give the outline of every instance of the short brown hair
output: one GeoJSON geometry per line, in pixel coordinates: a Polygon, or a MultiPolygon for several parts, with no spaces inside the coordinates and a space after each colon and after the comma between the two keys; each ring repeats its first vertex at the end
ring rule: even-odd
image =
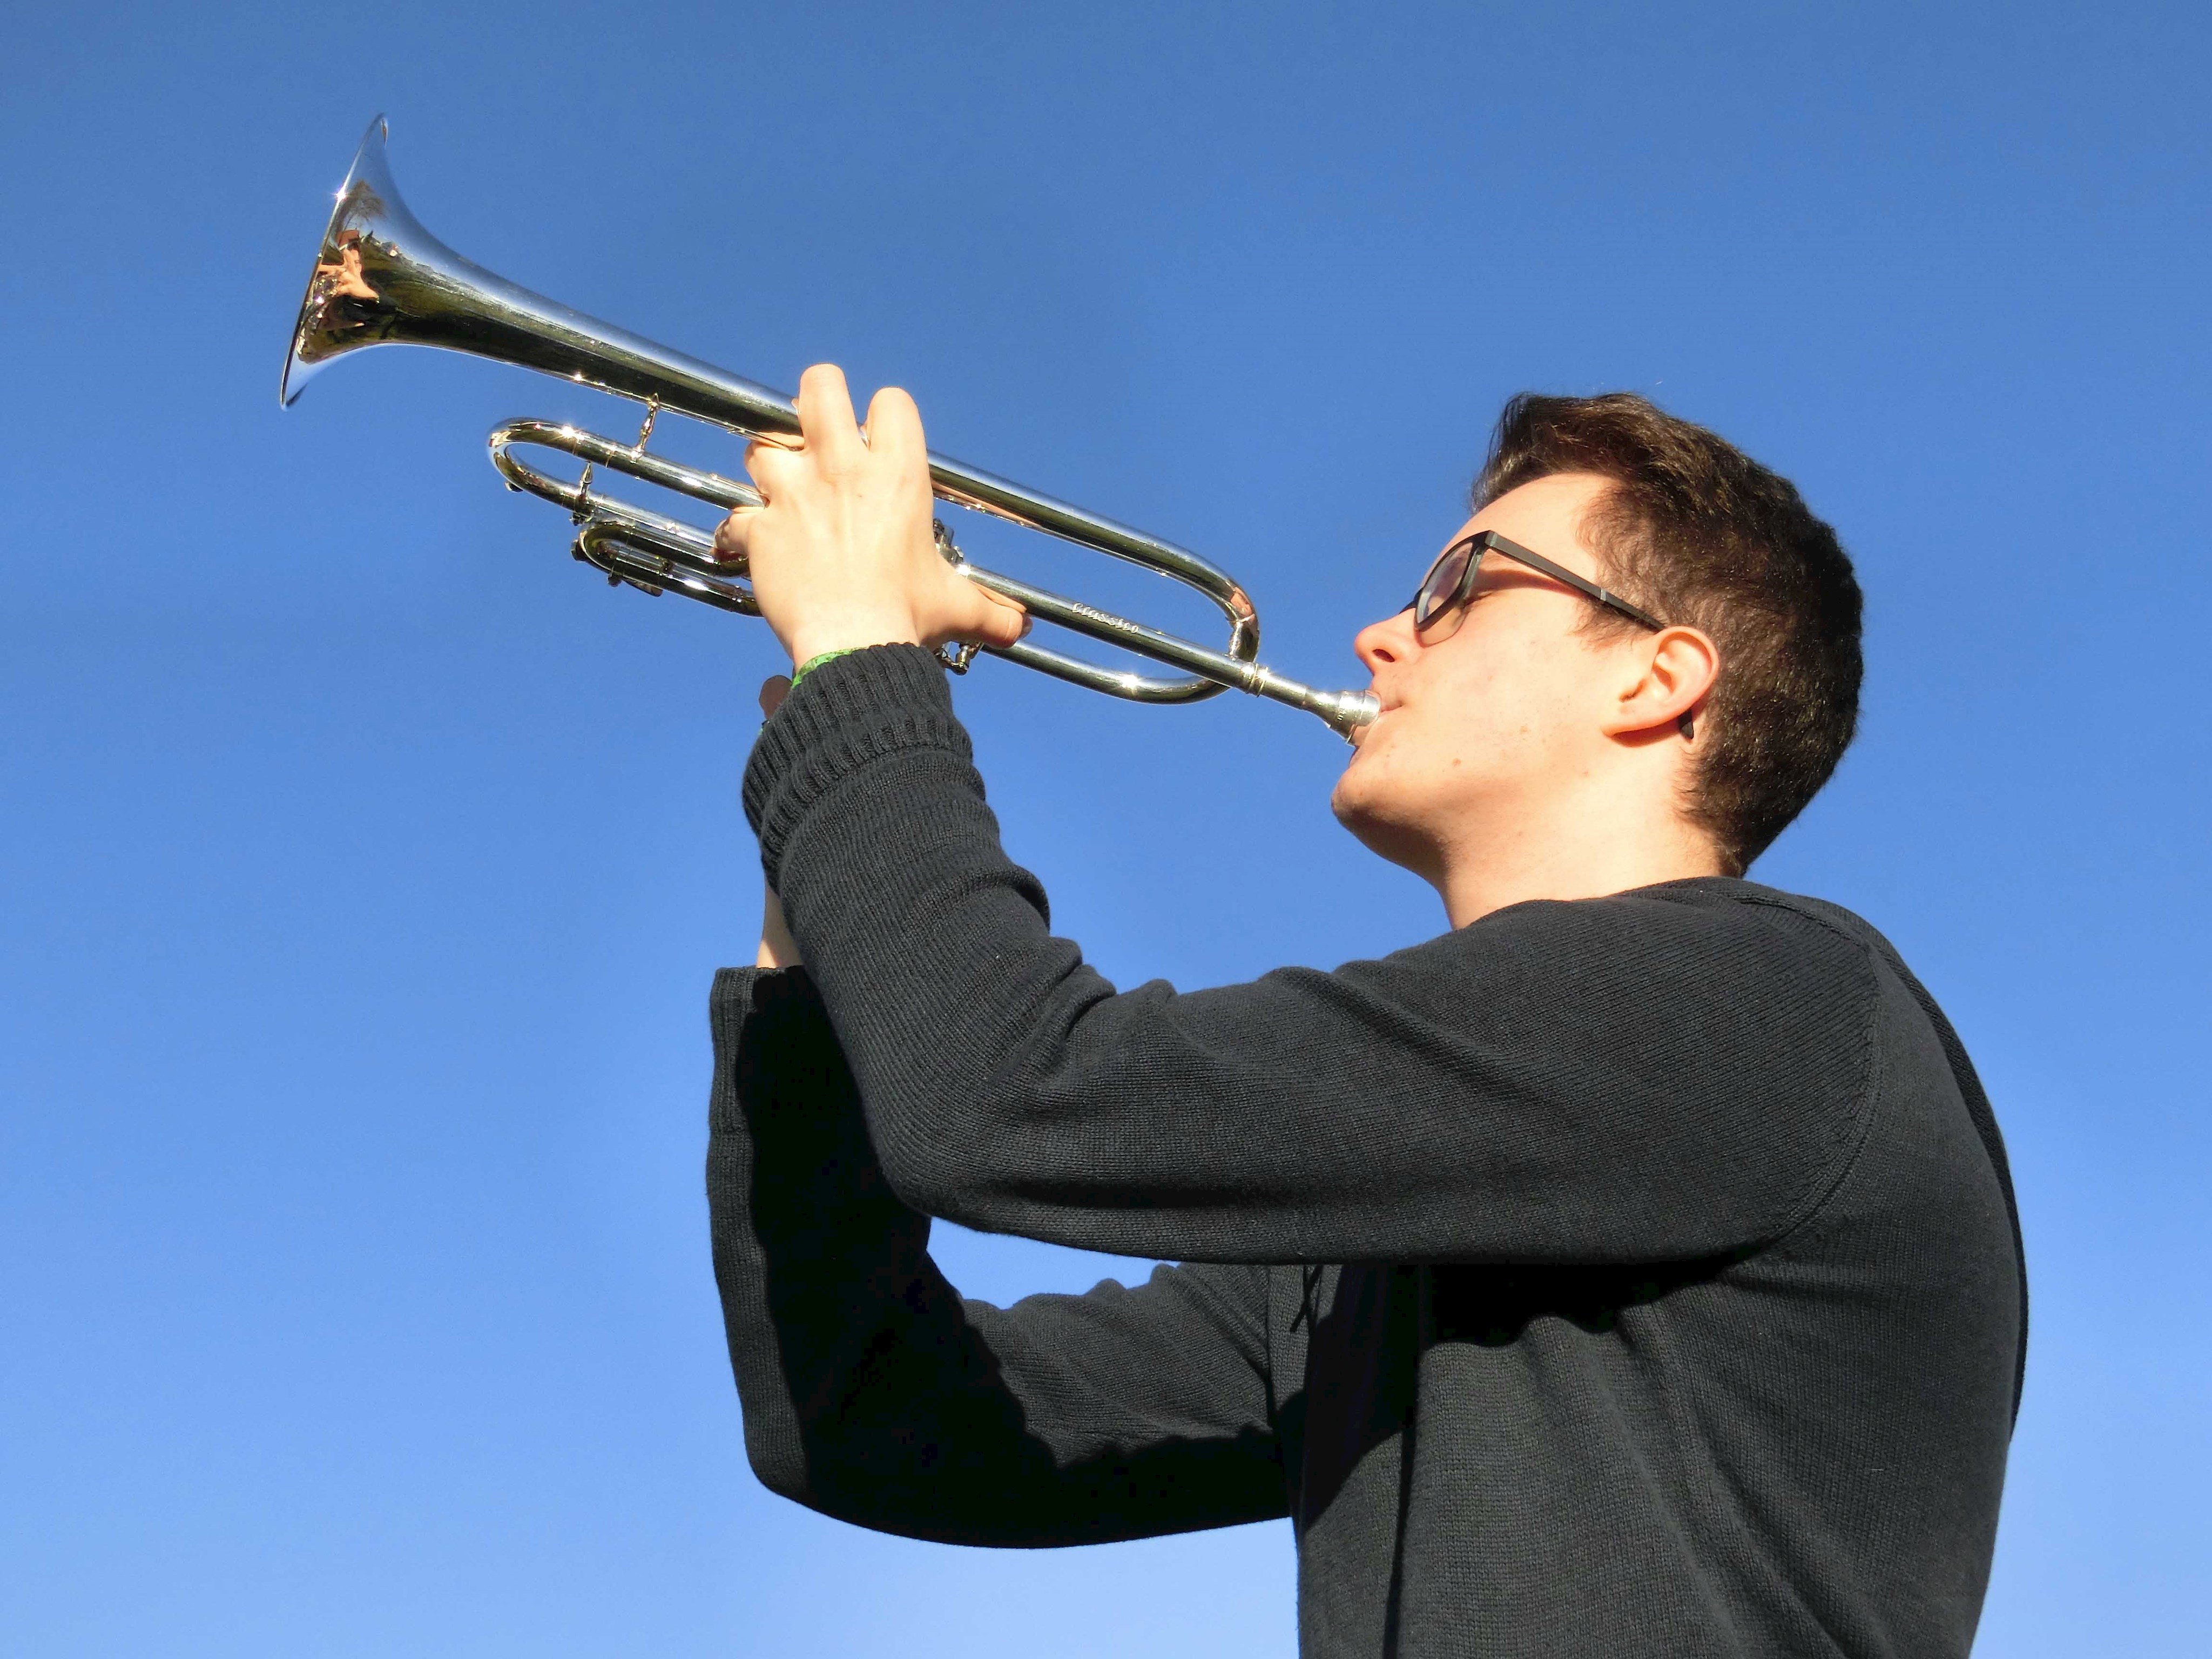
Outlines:
{"type": "MultiPolygon", "coordinates": [[[[1862,596],[1849,559],[1832,528],[1808,508],[1796,487],[1709,430],[1667,414],[1642,396],[1619,392],[1584,398],[1522,393],[1505,404],[1471,497],[1475,508],[1545,475],[1585,471],[1611,479],[1613,487],[1585,520],[1585,533],[1602,564],[1601,580],[1669,623],[1701,628],[1720,648],[1719,678],[1698,714],[1699,757],[1685,813],[1711,835],[1730,872],[1741,874],[1811,799],[1832,773],[1855,733],[1862,672],[1862,596]]],[[[1611,611],[1591,606],[1588,625],[1599,630],[1634,626],[1611,611]]]]}

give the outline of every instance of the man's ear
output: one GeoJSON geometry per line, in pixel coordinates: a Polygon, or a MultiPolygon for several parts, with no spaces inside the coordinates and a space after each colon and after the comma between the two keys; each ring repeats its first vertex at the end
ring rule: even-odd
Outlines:
{"type": "Polygon", "coordinates": [[[1631,672],[1624,676],[1601,729],[1607,735],[1632,740],[1670,735],[1698,708],[1717,679],[1720,659],[1717,646],[1703,630],[1675,625],[1646,638],[1630,657],[1631,672]]]}

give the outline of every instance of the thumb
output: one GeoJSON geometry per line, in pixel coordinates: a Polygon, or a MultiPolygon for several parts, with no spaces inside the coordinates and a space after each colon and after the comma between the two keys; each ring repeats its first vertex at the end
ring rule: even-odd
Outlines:
{"type": "Polygon", "coordinates": [[[974,591],[983,603],[974,606],[974,613],[964,635],[978,643],[1007,647],[1018,641],[1027,633],[1031,622],[1024,608],[1014,600],[975,583],[974,591]]]}

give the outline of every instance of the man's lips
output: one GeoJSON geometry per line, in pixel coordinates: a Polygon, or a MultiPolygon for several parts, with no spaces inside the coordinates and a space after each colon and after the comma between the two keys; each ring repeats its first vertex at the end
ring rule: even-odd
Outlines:
{"type": "Polygon", "coordinates": [[[1374,719],[1354,729],[1351,739],[1355,750],[1364,745],[1368,735],[1382,720],[1400,706],[1397,702],[1380,702],[1374,719]]]}

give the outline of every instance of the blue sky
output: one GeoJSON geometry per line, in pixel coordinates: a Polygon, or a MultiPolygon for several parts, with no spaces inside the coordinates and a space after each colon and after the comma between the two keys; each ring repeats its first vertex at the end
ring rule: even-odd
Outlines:
{"type": "MultiPolygon", "coordinates": [[[[750,951],[757,874],[736,789],[773,643],[757,625],[605,587],[568,562],[557,514],[499,490],[478,446],[498,418],[623,412],[521,372],[417,351],[340,363],[280,416],[276,371],[327,200],[369,116],[390,112],[396,176],[428,226],[495,270],[774,385],[818,358],[916,392],[936,447],[1195,547],[1245,580],[1285,672],[1346,684],[1352,628],[1396,602],[1450,526],[1496,406],[1514,390],[1642,390],[1790,474],[1854,550],[1870,601],[1866,724],[1834,784],[1755,873],[1855,907],[1889,933],[1950,1010],[1984,1070],[2012,1146],[2036,1296],[2030,1374],[1980,1653],[2199,1652],[2208,1538],[2205,737],[2208,31],[2195,8],[585,8],[13,9],[0,17],[0,1649],[37,1655],[1288,1654],[1293,1561],[1284,1527],[1050,1555],[993,1555],[874,1538],[770,1499],[746,1474],[708,1267],[701,1183],[708,976],[750,951]]],[[[1114,977],[1204,984],[1392,950],[1443,925],[1429,892],[1352,844],[1325,811],[1341,749],[1311,720],[1241,698],[1164,712],[1114,705],[986,663],[958,690],[1011,849],[1045,878],[1059,923],[1114,977]]],[[[947,1231],[939,1253],[966,1288],[1000,1299],[1134,1267],[947,1231]]],[[[1195,624],[1157,584],[962,528],[977,554],[1195,624]]],[[[734,446],[692,432],[671,450],[729,465],[734,446]]]]}

